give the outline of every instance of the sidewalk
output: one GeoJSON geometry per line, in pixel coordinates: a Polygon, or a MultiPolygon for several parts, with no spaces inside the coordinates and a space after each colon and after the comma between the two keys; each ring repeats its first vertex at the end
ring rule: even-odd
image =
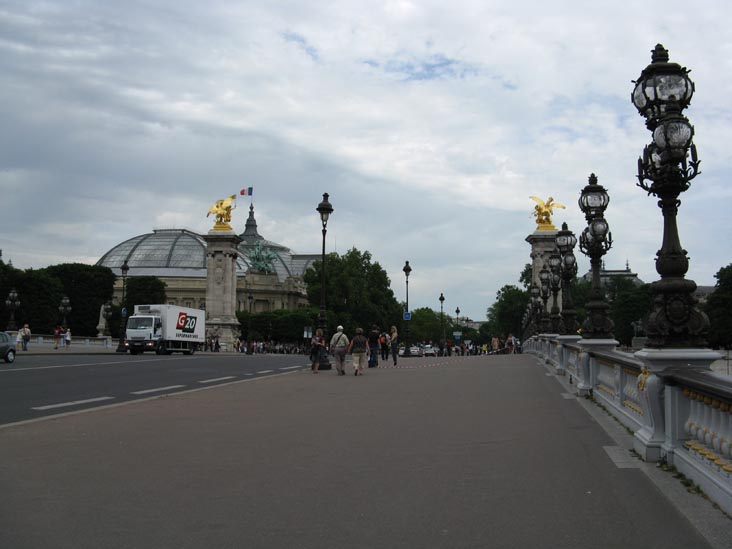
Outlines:
{"type": "Polygon", "coordinates": [[[214,547],[384,548],[397,547],[563,547],[730,547],[730,521],[699,495],[687,494],[677,479],[635,459],[619,441],[630,436],[592,404],[578,399],[530,355],[507,356],[454,358],[443,361],[401,360],[398,368],[368,370],[363,377],[297,372],[0,429],[3,459],[0,463],[0,546],[17,548],[214,547]],[[662,474],[669,485],[661,488],[651,481],[654,474],[662,474]],[[673,504],[664,494],[682,492],[673,504]],[[599,427],[604,420],[614,436],[599,427]]]}

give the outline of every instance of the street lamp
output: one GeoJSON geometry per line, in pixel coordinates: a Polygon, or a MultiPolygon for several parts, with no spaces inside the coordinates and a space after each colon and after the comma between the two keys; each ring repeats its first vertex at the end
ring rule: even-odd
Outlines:
{"type": "Polygon", "coordinates": [[[112,314],[112,306],[111,302],[108,302],[103,305],[102,310],[102,315],[105,320],[104,335],[109,337],[110,333],[109,321],[112,314]]]}
{"type": "Polygon", "coordinates": [[[531,335],[539,333],[541,326],[541,291],[539,287],[532,283],[530,290],[531,322],[531,335]]]}
{"type": "Polygon", "coordinates": [[[246,354],[252,354],[253,350],[251,331],[252,319],[252,310],[254,297],[250,292],[247,297],[249,308],[247,335],[247,347],[246,354]]]}
{"type": "Polygon", "coordinates": [[[552,295],[551,322],[551,327],[552,333],[559,333],[559,326],[561,318],[558,303],[558,295],[561,283],[560,270],[562,261],[557,249],[549,255],[550,280],[550,284],[552,295]]]}
{"type": "Polygon", "coordinates": [[[590,258],[592,273],[592,284],[589,301],[586,305],[587,317],[582,326],[582,337],[588,339],[613,339],[613,322],[608,316],[609,305],[604,298],[604,294],[601,286],[600,271],[602,258],[612,246],[612,235],[607,222],[604,218],[604,212],[609,202],[609,196],[604,188],[599,185],[596,175],[592,173],[589,177],[589,184],[583,188],[578,203],[586,218],[588,225],[580,235],[580,250],[590,258]]]}
{"type": "Polygon", "coordinates": [[[70,305],[70,301],[67,296],[63,296],[61,303],[59,307],[59,311],[63,317],[63,321],[62,325],[65,326],[67,325],[67,316],[69,312],[71,312],[72,308],[70,305]]]}
{"type": "Polygon", "coordinates": [[[542,301],[541,314],[541,322],[540,324],[542,333],[548,333],[550,329],[550,320],[547,308],[548,300],[550,296],[550,289],[551,273],[544,263],[538,275],[540,283],[540,296],[542,301]]]}
{"type": "MultiPolygon", "coordinates": [[[[409,261],[405,261],[405,265],[402,269],[405,275],[406,285],[406,313],[409,313],[408,290],[408,284],[409,276],[412,270],[409,264],[409,261]]],[[[408,321],[405,316],[405,347],[403,355],[405,357],[411,357],[411,354],[409,340],[409,319],[408,321]]]]}
{"type": "Polygon", "coordinates": [[[572,282],[577,273],[577,265],[573,250],[577,242],[575,235],[569,230],[566,221],[555,237],[555,242],[560,253],[561,257],[562,301],[561,321],[559,327],[561,335],[575,335],[577,330],[575,317],[575,313],[571,290],[572,282]]]}
{"type": "Polygon", "coordinates": [[[8,331],[16,329],[15,317],[15,313],[16,309],[20,307],[21,302],[18,298],[18,294],[14,288],[12,288],[7,297],[5,302],[6,306],[10,312],[10,317],[7,324],[7,329],[8,331]]]}
{"type": "MultiPolygon", "coordinates": [[[[326,294],[326,262],[325,247],[327,227],[328,220],[333,211],[333,207],[328,200],[329,194],[324,192],[323,199],[318,205],[316,209],[320,216],[322,224],[322,249],[321,272],[321,297],[320,310],[318,320],[318,328],[322,330],[323,336],[327,342],[326,294]]],[[[319,367],[322,371],[331,369],[327,353],[321,353],[319,367]]]]}
{"type": "Polygon", "coordinates": [[[445,339],[445,330],[443,312],[443,306],[445,299],[442,291],[439,298],[440,304],[440,320],[442,336],[442,347],[444,353],[445,339]]]}
{"type": "Polygon", "coordinates": [[[648,347],[706,347],[710,319],[697,306],[697,301],[693,296],[696,286],[695,282],[685,278],[690,262],[680,242],[676,218],[680,204],[679,195],[688,189],[691,181],[699,172],[696,148],[692,141],[695,130],[682,112],[690,103],[695,87],[688,76],[689,70],[669,61],[668,51],[658,43],[652,53],[652,62],[642,72],[635,84],[631,99],[638,111],[646,120],[646,126],[652,133],[652,142],[644,148],[643,155],[638,161],[638,186],[648,193],[658,197],[664,220],[662,248],[657,252],[656,269],[662,279],[651,284],[651,309],[645,323],[648,347]]]}
{"type": "Polygon", "coordinates": [[[121,315],[120,332],[118,337],[119,343],[116,352],[126,352],[125,344],[126,319],[127,315],[126,304],[126,278],[129,271],[129,266],[126,259],[120,269],[122,276],[122,288],[121,311],[121,315]]]}

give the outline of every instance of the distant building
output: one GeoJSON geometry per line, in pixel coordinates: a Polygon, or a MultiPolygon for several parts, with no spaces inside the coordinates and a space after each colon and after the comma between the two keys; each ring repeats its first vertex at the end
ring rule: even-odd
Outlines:
{"type": "MultiPolygon", "coordinates": [[[[606,288],[611,281],[619,279],[626,279],[631,281],[636,286],[640,286],[645,283],[639,278],[637,274],[632,272],[629,266],[629,262],[626,261],[626,268],[623,270],[606,270],[604,260],[600,270],[600,277],[602,286],[606,288]]],[[[591,270],[581,277],[584,281],[592,282],[592,272],[591,270]]]]}
{"type": "MultiPolygon", "coordinates": [[[[120,302],[122,289],[121,267],[126,260],[129,267],[128,277],[143,276],[155,276],[165,282],[168,304],[206,309],[207,244],[202,235],[186,229],[157,229],[122,242],[107,252],[96,264],[108,267],[118,276],[114,290],[115,301],[120,302]]],[[[258,233],[252,204],[244,231],[239,236],[242,240],[238,247],[238,256],[236,260],[237,284],[236,290],[237,310],[257,313],[283,309],[295,309],[308,306],[306,287],[303,278],[305,272],[315,259],[320,259],[320,254],[297,254],[285,246],[267,240],[258,233]]]]}

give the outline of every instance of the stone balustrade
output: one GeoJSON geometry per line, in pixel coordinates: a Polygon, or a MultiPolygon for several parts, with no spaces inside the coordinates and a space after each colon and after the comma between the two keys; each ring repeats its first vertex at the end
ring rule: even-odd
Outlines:
{"type": "MultiPolygon", "coordinates": [[[[579,394],[593,398],[634,434],[634,448],[645,461],[665,461],[695,483],[726,512],[732,514],[732,377],[711,372],[708,361],[681,358],[663,369],[653,367],[654,363],[645,360],[642,352],[635,355],[615,350],[585,348],[576,341],[563,341],[561,335],[536,335],[523,343],[524,352],[532,353],[559,375],[567,376],[579,394]]],[[[705,352],[707,357],[714,357],[714,352],[690,350],[691,354],[705,352]]],[[[684,350],[675,353],[683,357],[684,350]]]]}

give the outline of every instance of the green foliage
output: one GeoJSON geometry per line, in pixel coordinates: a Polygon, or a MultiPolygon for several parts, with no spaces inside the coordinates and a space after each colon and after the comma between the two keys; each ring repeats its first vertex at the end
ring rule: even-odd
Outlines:
{"type": "Polygon", "coordinates": [[[488,329],[491,333],[505,338],[510,333],[520,337],[522,325],[522,319],[530,297],[528,292],[524,291],[513,285],[505,285],[497,292],[496,301],[487,311],[488,321],[488,329]]]}
{"type": "MultiPolygon", "coordinates": [[[[443,322],[441,323],[439,314],[429,308],[419,308],[412,311],[411,321],[409,323],[409,335],[410,343],[421,342],[427,343],[431,342],[436,345],[442,340],[442,333],[443,323],[447,331],[446,319],[443,316],[443,322]]],[[[405,332],[400,335],[405,336],[405,332]]]]}
{"type": "MultiPolygon", "coordinates": [[[[374,323],[382,329],[395,325],[402,331],[401,317],[403,309],[395,299],[387,274],[378,262],[371,263],[371,254],[367,251],[361,252],[354,247],[342,256],[336,253],[329,254],[326,258],[326,308],[328,312],[328,333],[332,333],[337,324],[343,325],[347,333],[353,334],[356,327],[362,327],[366,332],[374,323]]],[[[310,304],[315,307],[320,306],[322,262],[316,260],[305,273],[304,279],[310,304]]]]}
{"type": "Polygon", "coordinates": [[[128,316],[133,313],[135,305],[154,304],[165,304],[167,301],[166,290],[165,292],[166,284],[157,277],[153,276],[127,277],[126,295],[125,299],[128,312],[128,316]]]}
{"type": "Polygon", "coordinates": [[[533,268],[531,263],[527,263],[521,273],[519,279],[519,281],[523,288],[528,291],[532,284],[533,268]]]}
{"type": "Polygon", "coordinates": [[[93,337],[97,335],[97,327],[101,306],[112,298],[115,276],[110,268],[76,263],[66,263],[47,267],[38,272],[44,272],[61,283],[62,289],[62,295],[55,304],[54,323],[64,321],[58,309],[61,299],[65,294],[69,299],[71,310],[67,316],[67,322],[75,335],[93,337]]]}
{"type": "Polygon", "coordinates": [[[715,285],[715,290],[708,298],[704,308],[705,311],[709,317],[710,323],[709,341],[711,346],[715,348],[730,348],[732,345],[732,264],[720,269],[715,275],[717,282],[715,285]]]}
{"type": "Polygon", "coordinates": [[[646,284],[641,286],[637,286],[627,279],[621,278],[612,281],[606,289],[611,301],[610,315],[614,323],[614,336],[622,344],[627,346],[631,344],[634,333],[632,322],[645,318],[648,313],[650,305],[650,286],[646,284]]]}
{"type": "Polygon", "coordinates": [[[308,326],[315,329],[319,310],[315,308],[292,310],[280,310],[250,315],[247,311],[238,311],[236,314],[241,326],[241,337],[248,340],[272,340],[278,342],[301,342],[303,338],[304,328],[308,326]]]}
{"type": "Polygon", "coordinates": [[[586,317],[586,311],[585,304],[589,301],[589,297],[591,289],[591,282],[583,279],[574,279],[571,289],[575,312],[578,325],[581,326],[586,317]]]}

